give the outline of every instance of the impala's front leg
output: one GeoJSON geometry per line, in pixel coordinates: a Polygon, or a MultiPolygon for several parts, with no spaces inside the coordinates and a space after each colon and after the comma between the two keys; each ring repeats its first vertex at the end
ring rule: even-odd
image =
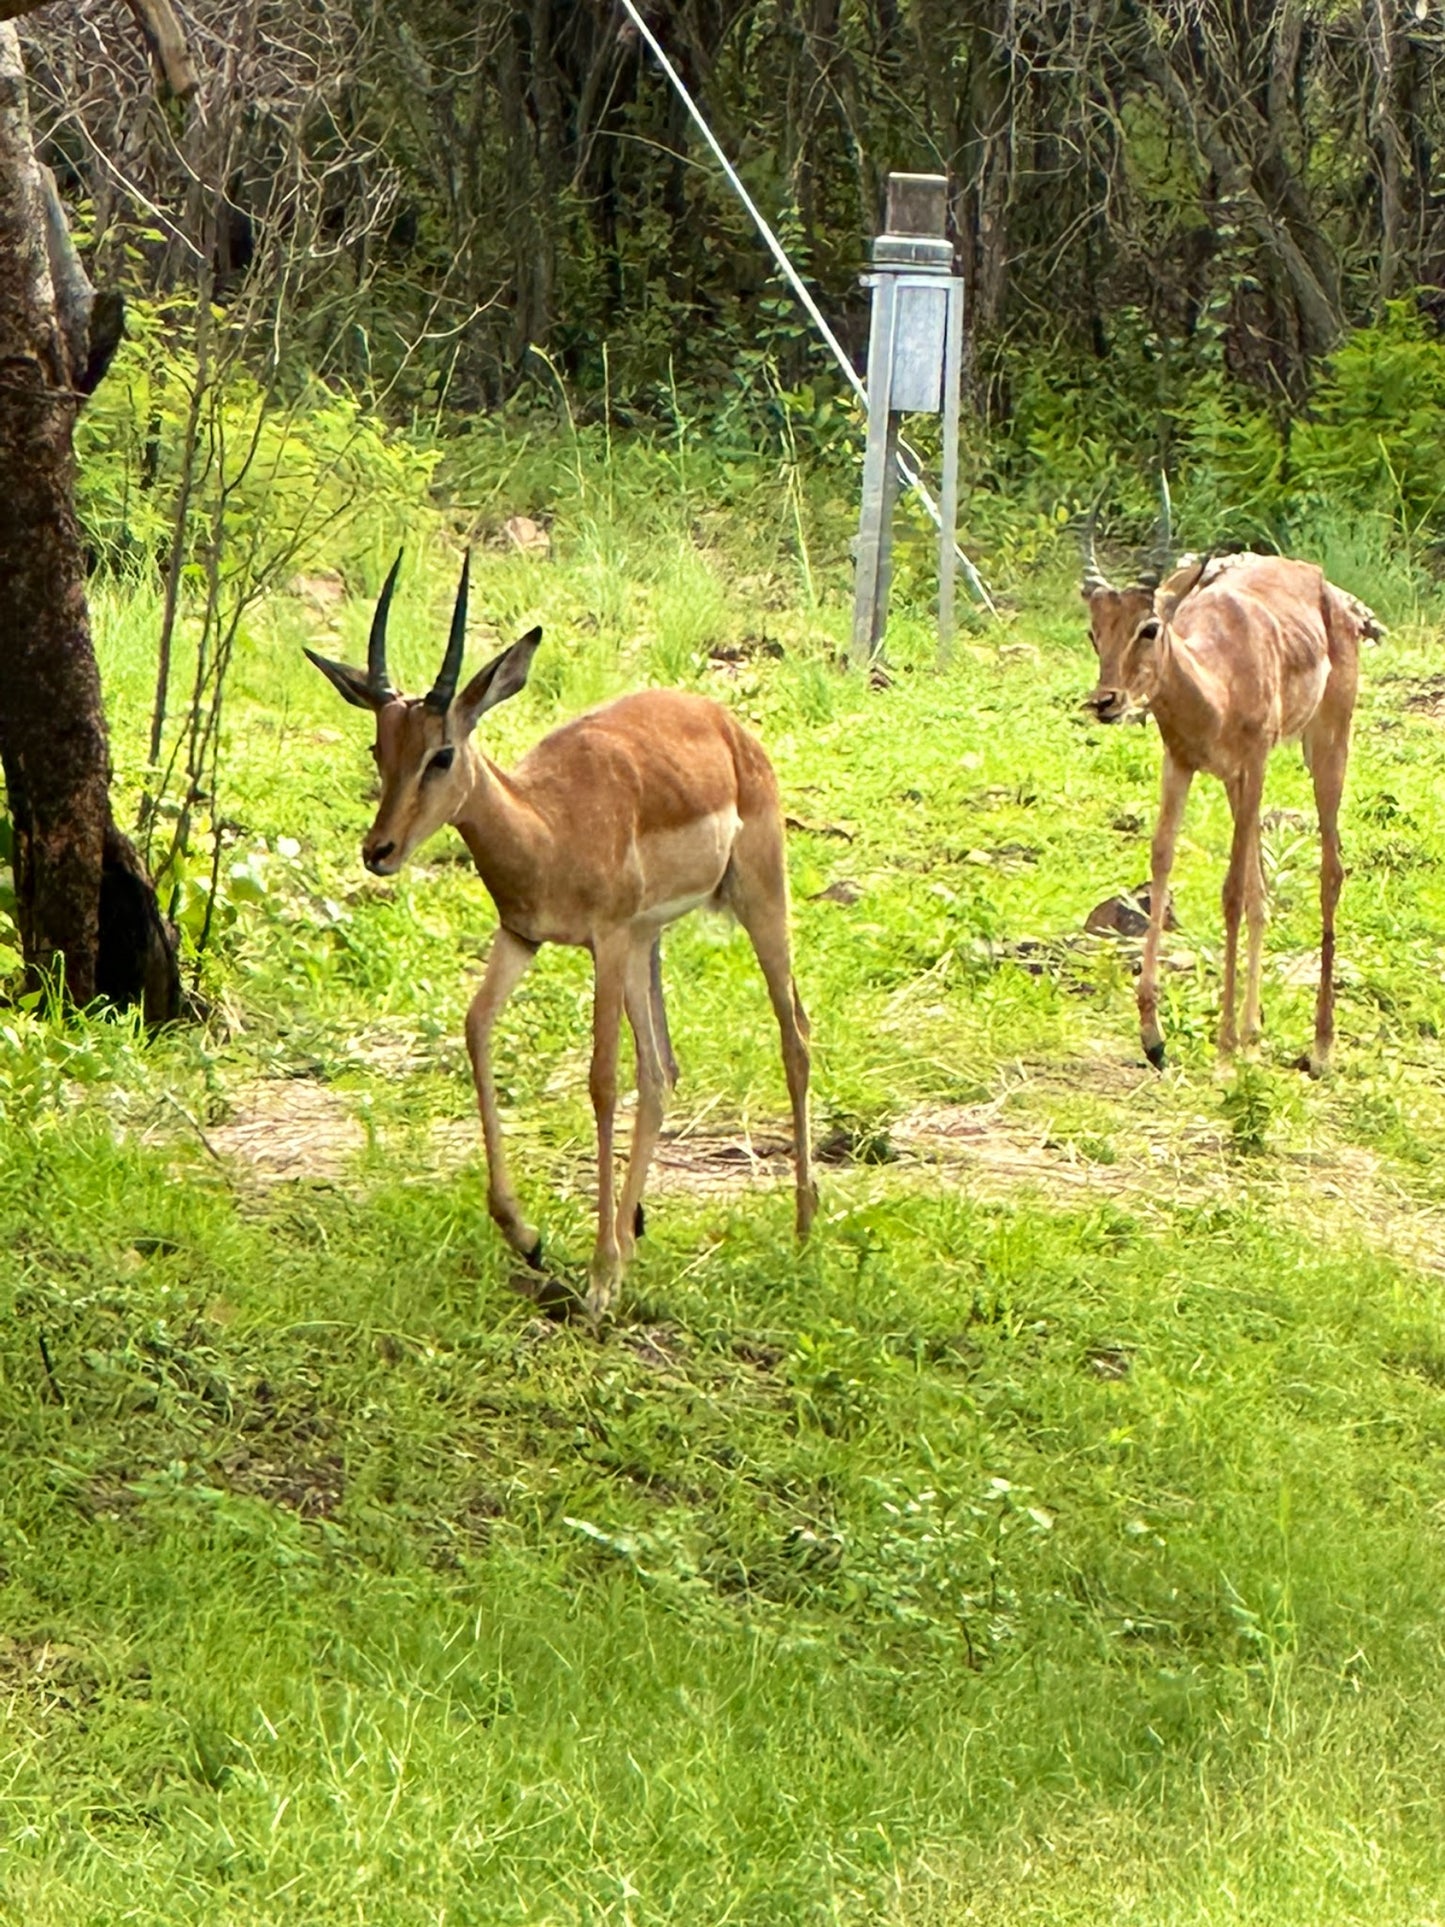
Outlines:
{"type": "Polygon", "coordinates": [[[1166,749],[1163,767],[1160,810],[1151,849],[1150,919],[1146,936],[1137,993],[1142,1045],[1149,1063],[1162,1070],[1165,1060],[1165,1048],[1158,1020],[1158,956],[1168,901],[1168,888],[1179,827],[1192,780],[1192,772],[1175,761],[1166,749]]]}
{"type": "Polygon", "coordinates": [[[525,1222],[511,1185],[502,1138],[490,1058],[491,1035],[495,1020],[510,994],[532,964],[538,948],[499,928],[493,942],[483,981],[469,1009],[466,1024],[466,1036],[481,1117],[488,1169],[488,1209],[510,1245],[535,1266],[540,1263],[540,1241],[537,1231],[525,1222]]]}
{"type": "Polygon", "coordinates": [[[617,1235],[614,1158],[614,1133],[620,1029],[631,935],[625,927],[598,940],[594,946],[595,983],[592,1062],[589,1085],[596,1120],[598,1155],[598,1234],[591,1265],[587,1310],[594,1324],[606,1313],[621,1275],[623,1260],[617,1235]]]}

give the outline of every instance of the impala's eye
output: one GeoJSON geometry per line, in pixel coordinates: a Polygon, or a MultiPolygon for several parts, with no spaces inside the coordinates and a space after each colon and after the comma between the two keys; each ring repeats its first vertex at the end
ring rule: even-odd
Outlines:
{"type": "Polygon", "coordinates": [[[452,766],[454,755],[454,748],[449,746],[441,749],[433,755],[425,769],[424,775],[428,776],[445,772],[452,766]]]}

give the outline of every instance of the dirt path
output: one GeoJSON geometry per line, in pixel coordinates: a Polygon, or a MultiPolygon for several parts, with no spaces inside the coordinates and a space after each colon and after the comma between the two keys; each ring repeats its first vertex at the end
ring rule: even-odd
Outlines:
{"type": "MultiPolygon", "coordinates": [[[[1016,1066],[1002,1094],[984,1104],[919,1106],[897,1119],[857,1162],[843,1142],[820,1141],[823,1184],[854,1195],[888,1184],[942,1181],[991,1200],[1030,1194],[1067,1209],[1106,1199],[1162,1223],[1177,1205],[1240,1200],[1316,1228],[1322,1235],[1355,1237],[1431,1273],[1445,1276],[1445,1208],[1415,1201],[1377,1156],[1359,1147],[1332,1145],[1247,1159],[1233,1156],[1225,1130],[1205,1116],[1131,1108],[1129,1099],[1154,1089],[1154,1072],[1099,1057],[1067,1065],[1016,1066]],[[1082,1093],[1112,1100],[1108,1143],[1056,1129],[1047,1114],[1051,1095],[1061,1103],[1082,1093]]],[[[368,1128],[365,1094],[305,1079],[261,1080],[239,1091],[231,1120],[205,1130],[191,1126],[210,1154],[244,1183],[353,1182],[356,1160],[383,1131],[368,1128]]],[[[790,1143],[780,1124],[752,1128],[706,1109],[692,1118],[678,1117],[659,1144],[649,1192],[720,1197],[791,1183],[790,1143]]],[[[477,1127],[463,1119],[435,1121],[429,1134],[431,1161],[438,1174],[461,1169],[479,1156],[477,1127]]],[[[176,1117],[153,1125],[148,1137],[174,1139],[182,1125],[176,1117]]],[[[581,1158],[575,1170],[578,1189],[590,1189],[592,1175],[581,1158]]]]}

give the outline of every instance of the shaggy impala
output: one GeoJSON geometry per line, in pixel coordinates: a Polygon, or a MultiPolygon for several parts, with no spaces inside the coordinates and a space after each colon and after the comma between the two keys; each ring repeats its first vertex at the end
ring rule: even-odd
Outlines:
{"type": "Polygon", "coordinates": [[[479,717],[523,688],[542,632],[536,628],[501,653],[457,693],[465,639],[469,562],[464,564],[443,664],[428,695],[406,699],[389,684],[385,625],[401,557],[397,557],[376,606],[365,672],[305,652],[350,704],[375,711],[382,794],[374,824],[362,844],[363,862],[377,876],[394,876],[423,841],[446,823],[457,827],[497,908],[499,926],[466,1025],[487,1157],[489,1211],[510,1244],[535,1266],[541,1262],[539,1234],[524,1220],[508,1174],[490,1058],[492,1026],[543,942],[581,946],[594,956],[595,986],[590,1091],[598,1127],[599,1221],[586,1307],[595,1321],[605,1311],[643,1223],[642,1193],[663,1116],[665,1091],[677,1080],[660,989],[660,930],[701,905],[729,911],[741,922],[756,952],[779,1026],[794,1127],[797,1233],[806,1236],[817,1206],[809,1159],[807,1021],[792,979],[783,823],[774,774],[761,746],[721,706],[691,693],[652,689],[624,697],[552,731],[507,774],[471,740],[479,717]],[[638,1098],[630,1158],[619,1204],[615,1199],[613,1146],[620,1022],[625,1012],[636,1043],[638,1098]]]}
{"type": "Polygon", "coordinates": [[[1381,633],[1371,610],[1328,581],[1319,567],[1281,557],[1242,555],[1193,561],[1160,582],[1168,528],[1167,499],[1151,567],[1135,590],[1114,590],[1096,562],[1092,520],[1085,534],[1083,587],[1100,676],[1087,705],[1105,723],[1147,706],[1158,723],[1164,746],[1161,806],[1152,846],[1151,912],[1137,994],[1143,1046],[1151,1064],[1162,1067],[1165,1049],[1158,1021],[1157,964],[1176,838],[1192,778],[1201,771],[1223,781],[1235,825],[1223,896],[1226,941],[1219,1049],[1226,1054],[1259,1036],[1262,950],[1266,910],[1259,821],[1266,761],[1275,745],[1298,738],[1313,781],[1321,835],[1321,959],[1313,1047],[1305,1063],[1313,1076],[1325,1071],[1334,1037],[1334,914],[1343,877],[1338,822],[1357,687],[1359,643],[1381,633]],[[1238,936],[1242,910],[1248,926],[1248,955],[1242,1031],[1236,1025],[1238,936]]]}

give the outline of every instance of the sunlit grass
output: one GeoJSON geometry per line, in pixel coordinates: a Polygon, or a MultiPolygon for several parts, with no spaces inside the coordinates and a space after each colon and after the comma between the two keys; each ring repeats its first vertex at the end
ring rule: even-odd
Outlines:
{"type": "MultiPolygon", "coordinates": [[[[793,1248],[786,1185],[751,1185],[738,1166],[659,1184],[616,1328],[603,1342],[536,1318],[486,1217],[460,1023],[493,922],[481,885],[442,840],[394,884],[361,873],[371,778],[366,729],[300,657],[301,640],[356,658],[370,609],[274,598],[251,626],[237,669],[219,809],[237,879],[201,977],[211,1022],[147,1044],[124,1023],[45,1029],[16,1014],[0,1065],[0,1405],[9,1469],[0,1493],[0,1916],[48,1927],[84,1922],[497,1922],[1294,1923],[1429,1923],[1445,1890],[1442,1466],[1445,1462],[1445,1239],[1438,1228],[1445,737],[1417,696],[1436,660],[1405,583],[1394,636],[1370,657],[1347,808],[1338,1071],[1317,1087],[1287,1068],[1309,1035],[1317,863],[1305,773],[1288,754],[1270,772],[1273,871],[1264,1053],[1240,1076],[1217,1073],[1212,1048],[1227,806],[1201,783],[1181,840],[1165,1077],[1139,1071],[1129,951],[1077,940],[1090,907],[1145,874],[1159,750],[1151,730],[1100,730],[1077,711],[1091,668],[1070,584],[1038,583],[999,628],[967,634],[944,677],[908,580],[884,693],[835,667],[847,624],[836,576],[809,607],[782,522],[687,532],[694,504],[649,505],[592,475],[549,560],[479,551],[474,658],[536,619],[549,631],[531,687],[485,726],[504,762],[582,705],[651,680],[709,689],[757,726],[776,761],[790,815],[799,979],[815,1025],[817,1132],[902,1152],[898,1162],[829,1165],[813,1246],[793,1248]]],[[[591,1231],[586,958],[548,952],[506,1012],[498,1062],[523,1195],[562,1260],[584,1256],[591,1231]]],[[[777,1138],[786,1107],[774,1028],[747,945],[725,925],[696,918],[669,935],[665,976],[683,1078],[673,1115],[698,1144],[777,1138]]],[[[134,793],[148,715],[154,602],[106,588],[96,596],[120,772],[134,793]]],[[[419,688],[439,656],[456,560],[439,540],[404,578],[394,621],[396,674],[419,688]]]]}

